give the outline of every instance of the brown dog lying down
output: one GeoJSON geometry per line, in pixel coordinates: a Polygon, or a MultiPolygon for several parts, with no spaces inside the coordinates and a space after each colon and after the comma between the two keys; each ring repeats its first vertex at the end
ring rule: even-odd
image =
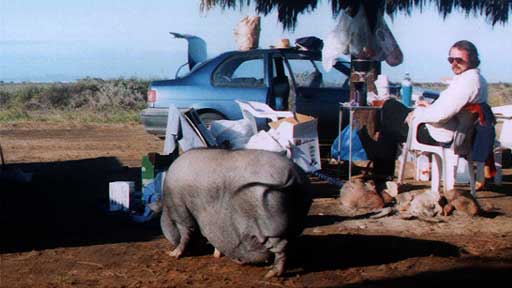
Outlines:
{"type": "Polygon", "coordinates": [[[364,181],[358,178],[354,178],[344,184],[340,191],[340,195],[339,200],[343,206],[353,209],[366,209],[370,210],[383,208],[385,203],[381,195],[377,191],[376,185],[373,180],[364,181]]]}
{"type": "Polygon", "coordinates": [[[443,214],[446,216],[451,214],[455,210],[463,213],[469,216],[474,216],[480,214],[481,210],[480,206],[478,204],[471,194],[467,191],[457,190],[458,189],[454,189],[447,191],[444,195],[448,203],[443,207],[443,214]]]}

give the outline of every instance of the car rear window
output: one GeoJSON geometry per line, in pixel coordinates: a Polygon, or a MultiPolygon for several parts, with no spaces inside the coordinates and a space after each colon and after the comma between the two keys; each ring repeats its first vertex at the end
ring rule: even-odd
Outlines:
{"type": "Polygon", "coordinates": [[[264,87],[264,62],[263,55],[237,55],[227,59],[216,68],[214,72],[212,81],[214,86],[227,87],[254,88],[264,87]]]}

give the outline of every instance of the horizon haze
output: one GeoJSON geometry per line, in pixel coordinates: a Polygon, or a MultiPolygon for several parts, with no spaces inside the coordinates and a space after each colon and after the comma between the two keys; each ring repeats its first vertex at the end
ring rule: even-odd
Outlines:
{"type": "MultiPolygon", "coordinates": [[[[252,9],[222,11],[219,7],[201,14],[198,1],[180,2],[170,0],[126,1],[115,0],[106,2],[95,0],[77,2],[58,0],[40,2],[33,0],[18,1],[0,0],[0,82],[66,82],[88,77],[109,79],[120,78],[164,79],[173,78],[178,67],[186,61],[186,41],[172,38],[169,31],[196,35],[204,39],[208,46],[208,56],[212,57],[224,51],[237,49],[232,30],[245,15],[255,15],[252,9]]],[[[472,41],[479,49],[482,73],[489,82],[512,82],[512,57],[508,56],[512,45],[512,29],[509,23],[492,25],[486,22],[483,16],[454,12],[445,19],[434,10],[426,7],[421,14],[418,8],[409,16],[399,14],[392,20],[386,16],[386,20],[404,54],[404,63],[395,67],[383,66],[383,72],[394,81],[400,81],[405,73],[409,72],[415,82],[439,82],[442,77],[452,75],[446,58],[450,47],[456,41],[463,39],[472,41]]],[[[314,36],[324,39],[337,23],[332,16],[328,3],[322,3],[315,12],[299,16],[297,27],[294,32],[284,31],[275,12],[261,19],[260,47],[265,48],[275,44],[282,38],[289,38],[292,44],[297,37],[314,36]]]]}

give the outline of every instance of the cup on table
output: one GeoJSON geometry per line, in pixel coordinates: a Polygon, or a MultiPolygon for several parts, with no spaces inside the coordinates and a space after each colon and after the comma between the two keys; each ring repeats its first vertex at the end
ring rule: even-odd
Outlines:
{"type": "Polygon", "coordinates": [[[377,107],[382,107],[385,101],[384,99],[374,99],[376,100],[372,100],[371,105],[377,107]]]}

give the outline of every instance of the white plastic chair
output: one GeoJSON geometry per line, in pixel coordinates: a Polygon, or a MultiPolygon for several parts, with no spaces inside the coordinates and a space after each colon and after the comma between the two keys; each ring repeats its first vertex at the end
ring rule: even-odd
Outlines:
{"type": "MultiPolygon", "coordinates": [[[[403,183],[405,169],[405,165],[409,151],[417,151],[426,152],[432,154],[431,177],[431,191],[436,194],[436,198],[440,198],[439,190],[440,186],[440,180],[443,179],[443,192],[446,192],[454,188],[455,182],[456,169],[458,165],[459,156],[454,153],[453,145],[448,147],[429,145],[421,143],[417,140],[417,135],[418,127],[423,123],[413,120],[413,122],[409,129],[407,140],[403,147],[401,160],[399,170],[398,183],[403,183]]],[[[467,161],[470,181],[471,193],[474,196],[476,192],[475,177],[475,172],[470,154],[469,155],[467,161]]]]}
{"type": "Polygon", "coordinates": [[[512,133],[510,133],[512,130],[512,105],[505,105],[503,106],[492,107],[492,111],[498,123],[502,125],[499,135],[497,135],[497,139],[494,151],[495,164],[496,168],[496,174],[494,178],[494,182],[497,186],[502,184],[502,160],[501,156],[502,152],[502,149],[512,149],[512,133]]]}
{"type": "Polygon", "coordinates": [[[502,148],[512,149],[512,133],[510,133],[512,130],[512,105],[507,105],[503,106],[493,107],[492,110],[498,122],[498,123],[502,122],[501,134],[497,137],[502,148]]]}

